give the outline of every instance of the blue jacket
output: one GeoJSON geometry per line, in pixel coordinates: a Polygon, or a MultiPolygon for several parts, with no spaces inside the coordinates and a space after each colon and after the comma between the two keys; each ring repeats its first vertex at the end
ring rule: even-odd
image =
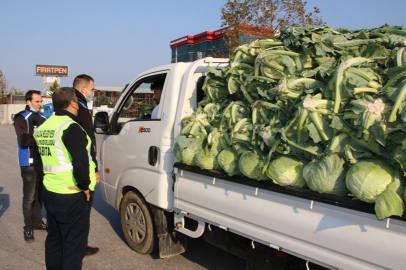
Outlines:
{"type": "Polygon", "coordinates": [[[25,110],[18,113],[14,116],[14,125],[17,137],[18,153],[19,166],[32,166],[34,163],[34,159],[32,149],[35,144],[35,140],[33,137],[34,130],[43,123],[46,119],[43,115],[37,112],[31,112],[29,106],[26,106],[25,110]]]}

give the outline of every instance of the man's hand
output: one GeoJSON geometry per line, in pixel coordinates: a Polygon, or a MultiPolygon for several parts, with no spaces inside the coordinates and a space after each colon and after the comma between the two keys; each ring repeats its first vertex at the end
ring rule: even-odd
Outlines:
{"type": "Polygon", "coordinates": [[[83,190],[84,195],[85,193],[86,199],[88,202],[90,199],[90,197],[89,190],[83,190]]]}
{"type": "Polygon", "coordinates": [[[96,177],[96,183],[97,185],[100,181],[100,173],[98,172],[95,173],[96,177]]]}
{"type": "MultiPolygon", "coordinates": [[[[83,190],[84,195],[85,193],[86,199],[88,202],[90,199],[90,195],[89,190],[83,190]]],[[[72,190],[76,190],[83,191],[76,186],[72,186],[74,187],[68,187],[68,189],[72,190]]]]}

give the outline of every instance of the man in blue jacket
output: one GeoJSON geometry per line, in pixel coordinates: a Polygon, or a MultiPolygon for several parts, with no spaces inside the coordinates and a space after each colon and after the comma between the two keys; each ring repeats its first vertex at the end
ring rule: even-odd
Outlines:
{"type": "Polygon", "coordinates": [[[42,220],[41,214],[42,210],[42,179],[43,175],[42,170],[42,164],[39,156],[35,157],[33,154],[33,147],[36,143],[33,134],[36,128],[42,124],[47,119],[39,113],[39,111],[42,105],[41,91],[30,90],[25,94],[26,104],[26,108],[14,116],[14,125],[17,137],[19,166],[21,170],[21,174],[23,182],[23,201],[22,206],[25,226],[24,227],[24,240],[27,242],[33,242],[35,239],[33,230],[46,230],[47,226],[42,220]]]}

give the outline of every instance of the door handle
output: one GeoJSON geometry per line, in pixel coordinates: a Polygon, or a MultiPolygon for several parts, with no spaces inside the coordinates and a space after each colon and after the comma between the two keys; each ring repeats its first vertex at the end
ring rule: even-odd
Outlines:
{"type": "Polygon", "coordinates": [[[151,166],[155,166],[157,162],[158,156],[158,147],[154,146],[150,146],[148,153],[148,161],[151,166]]]}

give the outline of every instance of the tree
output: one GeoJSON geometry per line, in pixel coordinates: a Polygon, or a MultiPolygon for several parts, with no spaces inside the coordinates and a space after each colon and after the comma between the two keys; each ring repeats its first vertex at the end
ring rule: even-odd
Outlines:
{"type": "Polygon", "coordinates": [[[228,0],[221,9],[221,13],[222,27],[229,26],[229,30],[225,34],[226,47],[230,53],[239,45],[251,42],[261,36],[266,36],[270,37],[277,36],[280,29],[295,24],[309,24],[318,27],[326,25],[319,16],[320,12],[319,8],[314,7],[312,12],[306,12],[305,6],[308,2],[300,0],[228,0]]]}
{"type": "Polygon", "coordinates": [[[11,86],[10,91],[7,90],[8,88],[9,83],[7,81],[4,74],[3,74],[1,70],[0,71],[0,104],[4,104],[8,103],[8,99],[7,96],[8,94],[19,95],[23,95],[26,93],[22,92],[24,91],[18,90],[13,86],[11,86]]]}
{"type": "Polygon", "coordinates": [[[48,96],[52,96],[53,94],[59,87],[57,80],[55,80],[52,85],[51,85],[49,89],[50,93],[49,92],[48,96]]]}
{"type": "Polygon", "coordinates": [[[105,93],[102,93],[100,96],[100,97],[98,101],[98,106],[107,105],[109,104],[109,99],[105,93]]]}
{"type": "Polygon", "coordinates": [[[8,83],[6,79],[4,74],[3,74],[1,70],[0,71],[0,89],[1,99],[0,104],[4,104],[6,103],[5,99],[8,93],[7,91],[8,87],[8,83]]]}
{"type": "Polygon", "coordinates": [[[18,90],[13,86],[11,86],[9,93],[15,95],[25,95],[25,93],[23,91],[19,90],[18,90]]]}

